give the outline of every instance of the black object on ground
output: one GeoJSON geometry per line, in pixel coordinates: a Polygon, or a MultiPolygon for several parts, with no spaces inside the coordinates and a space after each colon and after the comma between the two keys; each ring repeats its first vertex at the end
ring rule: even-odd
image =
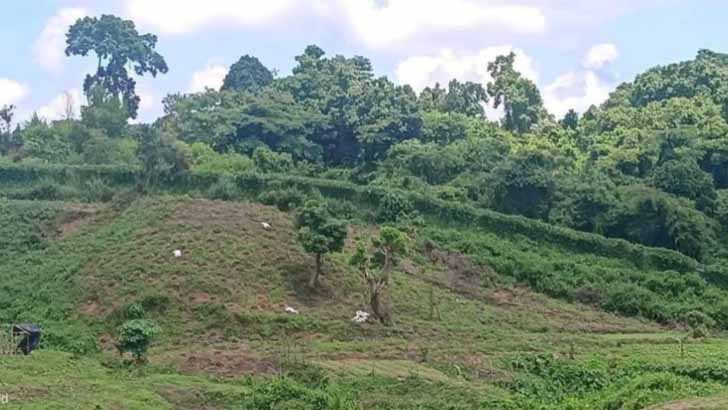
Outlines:
{"type": "Polygon", "coordinates": [[[12,331],[15,336],[21,338],[17,348],[25,355],[29,354],[39,346],[42,333],[42,329],[38,326],[33,324],[18,324],[13,326],[12,331]]]}

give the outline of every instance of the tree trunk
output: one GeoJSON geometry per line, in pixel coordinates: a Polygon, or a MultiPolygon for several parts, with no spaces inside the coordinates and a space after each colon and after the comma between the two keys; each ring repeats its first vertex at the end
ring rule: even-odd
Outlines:
{"type": "Polygon", "coordinates": [[[316,266],[314,274],[311,277],[309,282],[309,286],[313,288],[317,286],[318,284],[318,277],[320,276],[322,267],[322,255],[320,254],[316,254],[315,258],[315,262],[316,266]]]}
{"type": "Polygon", "coordinates": [[[383,291],[384,287],[373,283],[370,287],[370,304],[374,314],[381,323],[388,326],[391,322],[390,312],[389,311],[383,300],[383,291]]]}

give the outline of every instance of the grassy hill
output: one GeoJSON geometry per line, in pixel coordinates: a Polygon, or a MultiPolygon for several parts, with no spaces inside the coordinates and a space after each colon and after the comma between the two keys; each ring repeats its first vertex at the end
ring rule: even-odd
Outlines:
{"type": "Polygon", "coordinates": [[[290,214],[255,203],[214,201],[184,197],[160,197],[101,205],[12,201],[3,203],[6,227],[27,233],[2,244],[6,256],[0,266],[0,316],[4,322],[31,320],[42,324],[46,332],[45,349],[29,357],[0,357],[0,391],[11,395],[10,408],[276,408],[471,409],[637,409],[674,400],[728,393],[728,362],[722,355],[728,345],[721,337],[704,340],[684,339],[688,331],[638,318],[618,316],[579,302],[554,299],[537,292],[523,272],[540,261],[539,277],[555,277],[555,269],[642,272],[627,260],[571,251],[554,244],[480,229],[450,228],[431,223],[416,230],[416,249],[404,260],[390,290],[395,324],[388,328],[377,323],[355,324],[350,320],[357,310],[367,310],[366,285],[347,262],[357,240],[366,238],[379,227],[360,222],[351,224],[346,250],[327,259],[320,289],[312,290],[304,285],[315,263],[297,244],[290,214]],[[138,315],[155,320],[163,330],[151,352],[149,365],[141,370],[123,364],[113,347],[116,326],[138,315]],[[424,242],[436,243],[435,257],[425,251],[424,242]],[[183,250],[180,259],[173,256],[175,249],[183,250]],[[288,305],[301,313],[286,313],[288,305]]]}

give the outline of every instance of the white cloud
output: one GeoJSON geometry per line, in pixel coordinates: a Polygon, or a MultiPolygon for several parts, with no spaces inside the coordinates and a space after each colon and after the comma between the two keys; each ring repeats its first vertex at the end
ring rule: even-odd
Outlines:
{"type": "Polygon", "coordinates": [[[137,118],[128,122],[133,123],[137,123],[151,121],[163,115],[163,111],[162,97],[156,92],[145,82],[137,82],[136,93],[140,100],[137,118]]]}
{"type": "Polygon", "coordinates": [[[527,78],[535,82],[538,82],[538,74],[533,61],[522,49],[514,48],[509,45],[484,48],[474,53],[460,53],[447,49],[434,56],[417,56],[406,59],[397,66],[395,76],[398,82],[404,84],[410,84],[415,90],[419,91],[438,82],[444,86],[452,79],[457,79],[461,81],[471,81],[486,84],[492,80],[487,70],[488,63],[494,61],[497,56],[514,52],[516,56],[514,66],[520,72],[527,78]]]}
{"type": "Polygon", "coordinates": [[[72,118],[78,118],[80,114],[80,106],[86,102],[80,90],[74,88],[57,95],[50,101],[36,110],[39,117],[48,121],[52,121],[66,119],[70,113],[72,118]]]}
{"type": "Polygon", "coordinates": [[[589,69],[599,69],[611,63],[617,59],[619,55],[616,45],[611,43],[604,43],[593,46],[588,52],[584,59],[583,66],[589,69]]]}
{"type": "Polygon", "coordinates": [[[139,110],[140,113],[147,113],[156,109],[161,104],[161,100],[149,89],[146,87],[137,87],[136,94],[140,97],[139,110]]]}
{"type": "Polygon", "coordinates": [[[193,72],[192,79],[189,88],[189,92],[199,92],[203,91],[207,88],[218,89],[222,86],[224,79],[228,72],[228,67],[218,64],[210,64],[203,69],[193,72]]]}
{"type": "Polygon", "coordinates": [[[531,34],[544,32],[548,26],[546,16],[537,5],[515,5],[493,0],[317,0],[302,1],[298,0],[205,0],[126,0],[126,14],[136,22],[162,34],[175,35],[196,32],[209,27],[228,27],[269,29],[271,25],[280,24],[312,17],[320,24],[332,24],[347,32],[357,41],[373,49],[388,49],[407,46],[428,44],[433,39],[440,36],[465,35],[472,37],[478,35],[501,33],[531,34]]]}
{"type": "Polygon", "coordinates": [[[5,78],[0,78],[0,106],[14,104],[18,102],[28,95],[29,91],[28,87],[16,81],[5,78]]]}
{"type": "Polygon", "coordinates": [[[560,76],[553,82],[544,88],[543,93],[544,102],[549,112],[553,114],[558,118],[562,117],[569,109],[573,109],[578,112],[584,112],[592,105],[598,105],[607,99],[613,85],[604,83],[593,70],[580,73],[574,72],[569,72],[560,76]]]}
{"type": "MultiPolygon", "coordinates": [[[[474,53],[458,53],[451,50],[445,50],[434,56],[417,56],[406,59],[396,67],[395,75],[398,82],[410,84],[419,93],[423,88],[439,83],[444,86],[452,79],[477,82],[485,85],[492,80],[487,70],[487,65],[499,55],[507,54],[512,51],[516,54],[515,69],[538,85],[539,75],[534,60],[522,50],[508,45],[486,48],[474,53]]],[[[563,116],[570,108],[582,113],[593,104],[599,104],[607,99],[615,84],[604,77],[604,72],[596,69],[605,67],[617,58],[616,46],[597,45],[589,50],[584,60],[590,62],[589,69],[568,72],[557,77],[553,82],[541,87],[544,104],[549,111],[558,117],[563,116]]],[[[501,111],[486,107],[486,115],[493,120],[503,114],[501,111]]]]}
{"type": "Polygon", "coordinates": [[[71,25],[81,18],[88,15],[87,9],[81,8],[65,8],[59,10],[56,14],[47,20],[43,29],[39,36],[36,40],[34,46],[34,53],[39,64],[50,71],[59,71],[65,58],[66,33],[71,25]]]}
{"type": "Polygon", "coordinates": [[[339,10],[357,38],[366,45],[372,48],[389,48],[408,44],[413,41],[426,41],[437,35],[448,35],[459,32],[476,32],[504,30],[515,33],[539,33],[546,29],[546,18],[539,8],[534,6],[514,5],[497,5],[490,1],[458,0],[392,0],[385,2],[374,0],[336,0],[339,10]]]}
{"type": "MultiPolygon", "coordinates": [[[[538,74],[533,59],[522,50],[508,45],[485,48],[475,53],[458,53],[451,50],[444,50],[434,56],[421,56],[409,58],[403,61],[397,66],[395,74],[397,81],[402,84],[409,84],[418,92],[424,88],[439,83],[444,86],[452,79],[457,79],[461,81],[472,81],[485,85],[492,80],[487,68],[489,62],[494,61],[498,56],[514,52],[516,56],[514,64],[515,69],[522,73],[527,78],[538,83],[538,74]]],[[[487,118],[494,119],[500,118],[503,114],[502,109],[495,109],[488,105],[485,109],[487,118]]]]}
{"type": "Polygon", "coordinates": [[[615,44],[610,43],[596,44],[588,50],[582,63],[585,70],[577,72],[572,71],[560,76],[550,84],[543,88],[544,103],[549,111],[558,117],[563,116],[570,108],[578,112],[583,112],[593,105],[597,105],[605,101],[616,84],[609,79],[610,75],[605,75],[607,67],[615,61],[619,56],[618,50],[615,44]]]}
{"type": "Polygon", "coordinates": [[[208,0],[204,1],[192,0],[127,0],[127,13],[135,21],[143,25],[147,25],[164,34],[173,35],[194,32],[210,26],[217,26],[221,24],[246,27],[259,27],[273,23],[292,14],[294,9],[305,10],[304,5],[295,0],[208,0]]]}

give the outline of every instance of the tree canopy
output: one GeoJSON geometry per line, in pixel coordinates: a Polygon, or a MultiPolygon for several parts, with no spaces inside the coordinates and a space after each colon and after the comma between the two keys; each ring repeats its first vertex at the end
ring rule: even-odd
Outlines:
{"type": "Polygon", "coordinates": [[[498,56],[493,62],[489,63],[487,69],[493,79],[487,86],[488,92],[493,99],[494,108],[503,107],[505,114],[503,121],[504,128],[516,133],[521,134],[529,131],[545,117],[546,113],[540,93],[536,85],[531,81],[523,77],[514,67],[515,53],[511,52],[507,55],[498,56]]]}
{"type": "Polygon", "coordinates": [[[121,99],[130,118],[136,118],[140,99],[135,93],[136,81],[128,74],[127,67],[131,67],[135,75],[142,76],[147,73],[155,77],[160,73],[167,73],[168,67],[162,55],[156,51],[157,37],[151,34],[138,34],[134,22],[111,15],[103,15],[99,17],[84,17],[71,26],[66,36],[66,47],[65,52],[67,56],[77,55],[86,56],[93,51],[98,61],[96,73],[85,76],[84,90],[88,95],[96,87],[101,87],[114,96],[121,99]]]}
{"type": "Polygon", "coordinates": [[[224,79],[222,87],[222,91],[255,91],[266,87],[272,83],[274,79],[273,73],[260,62],[258,58],[248,55],[243,55],[237,62],[232,65],[224,79]]]}
{"type": "MultiPolygon", "coordinates": [[[[81,108],[81,117],[48,123],[37,117],[11,130],[13,106],[0,110],[0,152],[14,160],[84,164],[124,164],[143,169],[143,187],[173,180],[188,171],[236,175],[244,172],[285,173],[327,177],[382,189],[408,190],[446,200],[517,215],[649,245],[667,247],[703,259],[719,253],[717,242],[728,233],[725,191],[728,187],[728,56],[701,49],[695,59],[653,68],[618,87],[605,102],[582,113],[570,110],[558,122],[547,112],[537,86],[516,70],[514,53],[497,57],[486,67],[492,79],[487,85],[452,78],[445,87],[435,83],[416,94],[412,88],[376,74],[370,61],[362,56],[329,55],[313,44],[296,57],[291,75],[277,77],[254,56],[244,55],[232,65],[221,89],[194,93],[173,93],[164,99],[164,116],[151,125],[128,124],[138,108],[132,75],[166,73],[167,65],[156,49],[156,36],[137,32],[133,23],[113,16],[81,19],[68,30],[68,55],[97,55],[99,69],[83,83],[89,103],[81,108]],[[484,116],[486,103],[504,111],[500,121],[484,116]]],[[[414,207],[397,192],[376,211],[376,219],[396,221],[401,210],[409,216],[414,207]]],[[[267,199],[274,203],[303,205],[300,192],[290,188],[267,199]]],[[[312,226],[304,236],[311,249],[326,245],[312,226]]],[[[216,195],[229,198],[227,186],[219,185],[216,195]]]]}

